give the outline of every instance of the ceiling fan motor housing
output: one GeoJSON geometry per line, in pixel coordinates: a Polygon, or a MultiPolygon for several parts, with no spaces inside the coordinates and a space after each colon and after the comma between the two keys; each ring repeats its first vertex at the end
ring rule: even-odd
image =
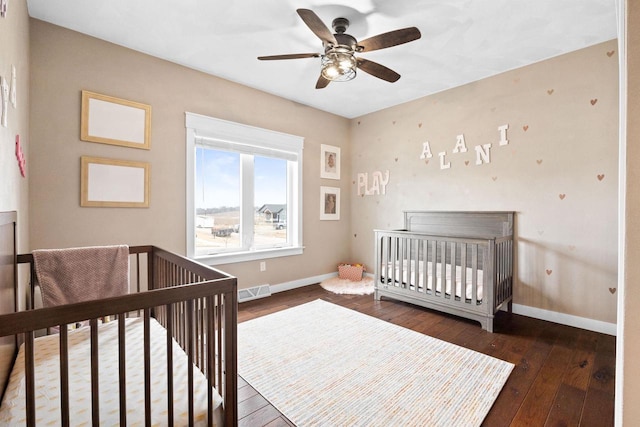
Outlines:
{"type": "Polygon", "coordinates": [[[328,43],[324,43],[325,53],[326,53],[335,48],[342,48],[351,51],[356,51],[357,45],[357,40],[352,36],[348,34],[344,34],[336,33],[334,36],[337,42],[337,45],[333,45],[328,43]]]}

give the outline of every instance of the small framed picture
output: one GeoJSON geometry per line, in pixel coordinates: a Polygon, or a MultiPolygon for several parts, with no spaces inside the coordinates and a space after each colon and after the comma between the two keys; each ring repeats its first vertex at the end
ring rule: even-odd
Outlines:
{"type": "Polygon", "coordinates": [[[321,157],[320,155],[321,163],[321,178],[333,179],[338,180],[340,179],[340,149],[341,148],[329,145],[321,144],[321,157]]]}
{"type": "Polygon", "coordinates": [[[340,220],[340,188],[332,187],[326,187],[322,186],[320,189],[320,220],[340,220]]]}

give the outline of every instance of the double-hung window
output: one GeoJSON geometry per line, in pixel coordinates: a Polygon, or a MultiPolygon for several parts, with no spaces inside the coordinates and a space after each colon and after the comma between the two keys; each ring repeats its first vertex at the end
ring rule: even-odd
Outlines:
{"type": "Polygon", "coordinates": [[[293,255],[302,253],[302,162],[303,138],[295,136],[186,112],[187,178],[187,255],[212,264],[236,262],[273,257],[293,255]]]}

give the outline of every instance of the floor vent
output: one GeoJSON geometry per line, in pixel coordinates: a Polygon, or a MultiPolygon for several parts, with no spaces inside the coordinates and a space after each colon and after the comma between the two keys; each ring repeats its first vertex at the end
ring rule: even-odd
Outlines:
{"type": "Polygon", "coordinates": [[[243,302],[261,298],[271,296],[270,286],[267,284],[263,285],[257,286],[251,288],[243,289],[238,290],[238,301],[243,302]]]}

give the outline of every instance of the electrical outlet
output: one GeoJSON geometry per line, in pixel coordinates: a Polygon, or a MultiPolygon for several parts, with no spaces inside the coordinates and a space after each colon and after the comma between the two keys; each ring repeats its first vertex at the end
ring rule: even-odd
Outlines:
{"type": "Polygon", "coordinates": [[[266,263],[267,262],[263,261],[261,262],[260,263],[260,271],[262,272],[266,271],[266,263]]]}

